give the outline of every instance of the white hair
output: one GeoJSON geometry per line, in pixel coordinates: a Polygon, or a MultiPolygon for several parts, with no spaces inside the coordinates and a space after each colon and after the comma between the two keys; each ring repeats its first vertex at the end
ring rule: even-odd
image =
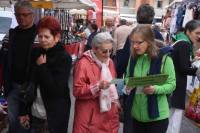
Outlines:
{"type": "Polygon", "coordinates": [[[114,41],[110,33],[108,32],[101,32],[96,35],[95,36],[92,41],[92,45],[96,47],[98,47],[105,43],[112,43],[113,46],[114,42],[114,41]]]}

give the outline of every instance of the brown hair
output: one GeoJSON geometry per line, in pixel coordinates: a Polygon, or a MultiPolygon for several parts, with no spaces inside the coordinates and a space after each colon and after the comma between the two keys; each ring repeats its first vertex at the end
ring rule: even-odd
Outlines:
{"type": "MultiPolygon", "coordinates": [[[[157,47],[153,31],[152,30],[151,25],[147,24],[138,24],[132,31],[130,35],[131,38],[134,34],[139,34],[143,40],[147,42],[148,46],[146,53],[148,54],[149,58],[153,58],[157,56],[158,54],[158,47],[157,47]]],[[[134,48],[131,47],[131,53],[133,57],[136,57],[137,56],[135,50],[134,52],[134,48]]]]}

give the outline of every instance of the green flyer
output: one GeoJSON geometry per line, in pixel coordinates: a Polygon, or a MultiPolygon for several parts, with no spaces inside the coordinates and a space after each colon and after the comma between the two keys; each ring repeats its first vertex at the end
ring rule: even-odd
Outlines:
{"type": "Polygon", "coordinates": [[[151,75],[143,77],[129,77],[127,84],[128,87],[142,86],[155,85],[161,85],[165,83],[168,77],[168,75],[164,74],[157,74],[155,75],[151,75]]]}

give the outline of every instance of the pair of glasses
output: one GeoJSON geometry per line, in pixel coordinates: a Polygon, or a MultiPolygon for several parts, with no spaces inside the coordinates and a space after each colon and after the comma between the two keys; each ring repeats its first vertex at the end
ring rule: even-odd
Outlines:
{"type": "Polygon", "coordinates": [[[15,16],[18,17],[22,16],[23,17],[27,17],[32,14],[31,12],[29,13],[15,13],[15,16]]]}
{"type": "Polygon", "coordinates": [[[100,49],[103,54],[107,54],[107,53],[111,54],[113,50],[114,49],[100,49]]]}
{"type": "Polygon", "coordinates": [[[134,44],[140,45],[145,42],[143,41],[131,41],[131,44],[136,45],[134,44]]]}

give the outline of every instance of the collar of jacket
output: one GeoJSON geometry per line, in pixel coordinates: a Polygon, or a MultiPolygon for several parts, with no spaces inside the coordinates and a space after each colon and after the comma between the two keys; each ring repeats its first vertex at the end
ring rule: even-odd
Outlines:
{"type": "Polygon", "coordinates": [[[194,57],[193,44],[192,43],[188,36],[183,32],[181,32],[179,33],[173,37],[175,40],[176,41],[182,40],[187,42],[189,45],[190,50],[189,48],[190,51],[190,57],[191,55],[193,59],[194,57]]]}

